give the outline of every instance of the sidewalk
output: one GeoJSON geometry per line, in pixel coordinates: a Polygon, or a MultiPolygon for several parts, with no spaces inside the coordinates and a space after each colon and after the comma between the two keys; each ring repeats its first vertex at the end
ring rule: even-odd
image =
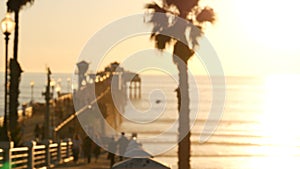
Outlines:
{"type": "Polygon", "coordinates": [[[56,166],[55,168],[58,169],[83,169],[81,168],[88,169],[110,169],[110,162],[111,161],[107,160],[107,153],[103,153],[105,154],[101,154],[101,155],[98,159],[96,163],[94,157],[92,157],[91,163],[87,164],[89,163],[85,162],[83,158],[79,159],[79,163],[77,164],[76,164],[72,161],[68,163],[56,166]]]}

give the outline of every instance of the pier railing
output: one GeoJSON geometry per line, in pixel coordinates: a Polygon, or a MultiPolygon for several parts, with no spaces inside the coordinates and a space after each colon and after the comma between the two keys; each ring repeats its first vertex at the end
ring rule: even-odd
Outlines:
{"type": "Polygon", "coordinates": [[[38,168],[42,168],[47,167],[45,168],[53,167],[58,164],[59,164],[73,160],[71,148],[73,143],[69,140],[59,142],[55,143],[51,143],[51,141],[44,141],[42,145],[37,145],[35,141],[27,142],[24,147],[14,147],[13,143],[5,142],[0,142],[0,168],[10,169],[12,168],[17,169],[38,168]]]}

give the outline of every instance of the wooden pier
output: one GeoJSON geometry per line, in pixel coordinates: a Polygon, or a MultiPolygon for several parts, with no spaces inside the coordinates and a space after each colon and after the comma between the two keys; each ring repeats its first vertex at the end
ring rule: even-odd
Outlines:
{"type": "Polygon", "coordinates": [[[140,79],[139,75],[135,75],[133,79],[130,82],[129,88],[129,92],[130,98],[135,99],[140,99],[141,97],[141,77],[140,79]]]}
{"type": "MultiPolygon", "coordinates": [[[[96,106],[100,109],[103,117],[105,117],[106,121],[117,130],[122,121],[121,117],[128,98],[141,98],[141,79],[138,74],[114,68],[119,64],[113,63],[103,71],[89,76],[93,77],[92,82],[83,82],[86,78],[81,76],[78,83],[80,88],[72,93],[60,93],[58,98],[49,100],[48,104],[49,118],[45,118],[45,113],[47,105],[38,103],[33,103],[31,108],[25,113],[25,117],[19,118],[19,122],[23,125],[22,131],[23,135],[21,141],[22,147],[14,147],[13,144],[4,142],[0,143],[0,167],[8,168],[28,168],[53,167],[58,165],[60,168],[79,167],[71,164],[61,165],[65,162],[72,160],[71,147],[72,143],[71,139],[74,133],[79,133],[83,139],[86,134],[76,117],[84,115],[92,108],[96,106]],[[49,120],[49,132],[47,137],[41,136],[36,139],[35,126],[45,124],[45,120],[49,120]],[[113,98],[114,93],[118,95],[118,105],[115,105],[113,98]],[[112,85],[112,79],[117,79],[117,86],[112,85]],[[38,142],[29,141],[27,140],[35,140],[38,142]],[[45,141],[46,137],[50,140],[45,141]]],[[[104,157],[100,166],[103,169],[109,168],[106,164],[104,157]]],[[[91,164],[83,166],[93,166],[93,168],[98,168],[91,164]]],[[[105,135],[105,129],[100,130],[105,135]]],[[[84,74],[84,70],[79,73],[84,74]]]]}

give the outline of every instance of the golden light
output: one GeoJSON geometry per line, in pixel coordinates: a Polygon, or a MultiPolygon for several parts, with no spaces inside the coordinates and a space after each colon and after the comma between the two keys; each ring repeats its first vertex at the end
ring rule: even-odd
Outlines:
{"type": "Polygon", "coordinates": [[[50,81],[50,86],[53,87],[57,84],[56,83],[53,79],[50,81]]]}
{"type": "Polygon", "coordinates": [[[34,87],[35,83],[34,81],[31,81],[30,84],[31,87],[34,87]]]}
{"type": "Polygon", "coordinates": [[[250,162],[249,166],[255,168],[269,168],[278,169],[294,167],[300,165],[298,162],[299,160],[299,141],[300,135],[298,131],[300,129],[300,125],[299,121],[300,117],[300,109],[299,105],[300,101],[300,76],[294,75],[279,75],[266,78],[265,83],[265,98],[264,111],[260,119],[261,126],[260,131],[264,138],[263,142],[269,144],[266,146],[262,146],[260,152],[268,156],[262,158],[261,162],[256,161],[250,162]]]}
{"type": "Polygon", "coordinates": [[[263,134],[270,136],[271,141],[273,144],[288,145],[293,145],[297,144],[296,138],[299,137],[297,130],[300,129],[300,125],[299,121],[300,117],[300,109],[299,105],[300,101],[300,76],[292,75],[283,75],[281,76],[272,76],[266,79],[265,86],[265,100],[264,113],[261,118],[262,130],[263,134]]]}
{"type": "Polygon", "coordinates": [[[7,35],[12,34],[10,33],[14,30],[15,26],[15,23],[11,18],[10,14],[8,12],[5,17],[1,22],[1,26],[2,32],[5,34],[9,34],[7,35]]]}
{"type": "Polygon", "coordinates": [[[61,86],[59,85],[57,85],[56,89],[55,87],[56,92],[61,92],[61,86]]]}
{"type": "Polygon", "coordinates": [[[300,26],[297,22],[300,12],[298,9],[298,2],[293,0],[287,0],[283,1],[275,0],[254,0],[248,1],[234,0],[234,3],[236,11],[236,15],[238,18],[237,22],[237,26],[244,30],[246,35],[251,39],[257,43],[266,47],[278,50],[298,50],[298,40],[300,36],[299,29],[300,31],[300,26]]]}

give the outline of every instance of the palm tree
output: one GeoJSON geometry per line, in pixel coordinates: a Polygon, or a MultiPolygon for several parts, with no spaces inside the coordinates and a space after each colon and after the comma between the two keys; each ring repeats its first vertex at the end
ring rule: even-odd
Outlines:
{"type": "Polygon", "coordinates": [[[194,54],[194,49],[198,44],[197,39],[203,35],[203,24],[207,22],[212,23],[215,19],[214,10],[208,7],[201,8],[199,5],[199,0],[162,0],[159,4],[154,2],[146,5],[145,7],[150,15],[150,19],[149,22],[153,24],[153,28],[151,38],[155,43],[157,49],[161,50],[165,50],[168,45],[173,47],[173,62],[177,66],[179,73],[179,85],[176,90],[177,94],[178,102],[179,119],[178,138],[179,143],[178,148],[178,169],[190,169],[190,121],[189,117],[190,113],[189,107],[188,76],[188,61],[194,54]],[[182,18],[183,20],[186,24],[182,24],[182,18]]]}
{"type": "Polygon", "coordinates": [[[13,57],[10,61],[10,75],[9,96],[9,117],[11,134],[12,140],[17,144],[20,138],[19,134],[18,121],[18,112],[17,114],[19,103],[18,104],[19,89],[19,85],[21,77],[22,70],[19,63],[18,62],[18,52],[19,30],[19,14],[22,8],[28,4],[33,4],[34,0],[8,0],[7,2],[8,12],[13,12],[16,25],[15,24],[14,39],[13,57]]]}

